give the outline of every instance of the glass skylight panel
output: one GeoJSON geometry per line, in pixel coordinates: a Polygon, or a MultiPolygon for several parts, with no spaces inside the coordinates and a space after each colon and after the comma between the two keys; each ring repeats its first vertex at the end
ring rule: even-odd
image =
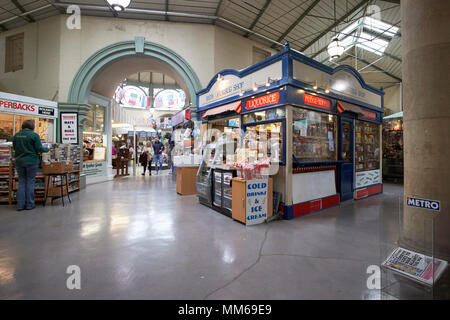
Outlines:
{"type": "Polygon", "coordinates": [[[386,49],[389,43],[387,40],[392,39],[400,28],[370,17],[365,17],[353,23],[340,32],[338,38],[340,42],[345,48],[346,51],[354,46],[360,47],[381,56],[386,49]]]}
{"type": "Polygon", "coordinates": [[[389,24],[383,22],[372,18],[370,17],[365,17],[364,20],[363,25],[367,28],[372,30],[378,33],[383,34],[392,38],[398,32],[399,28],[389,24]]]}

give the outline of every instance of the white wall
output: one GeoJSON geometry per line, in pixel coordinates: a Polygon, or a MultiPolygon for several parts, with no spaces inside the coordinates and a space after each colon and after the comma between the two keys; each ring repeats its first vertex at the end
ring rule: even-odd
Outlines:
{"type": "Polygon", "coordinates": [[[57,94],[59,86],[59,68],[60,46],[59,37],[60,39],[59,17],[55,16],[41,21],[29,24],[19,28],[0,33],[0,87],[2,91],[49,100],[53,99],[58,100],[61,96],[57,94]],[[17,34],[24,32],[24,68],[18,71],[5,73],[5,43],[6,37],[17,34]]]}
{"type": "Polygon", "coordinates": [[[239,70],[252,65],[253,57],[253,47],[257,47],[269,52],[273,55],[276,51],[268,47],[263,46],[261,44],[238,35],[228,30],[217,27],[215,29],[215,43],[214,66],[214,73],[211,77],[216,73],[224,69],[230,68],[239,70]]]}
{"type": "Polygon", "coordinates": [[[186,23],[177,23],[161,21],[138,20],[85,16],[81,16],[81,30],[69,30],[66,26],[67,15],[59,15],[6,32],[0,33],[0,87],[3,91],[51,100],[58,91],[56,99],[61,102],[66,102],[72,81],[79,68],[92,54],[108,45],[122,41],[131,40],[138,36],[142,36],[148,41],[158,43],[171,49],[180,55],[189,63],[196,73],[201,83],[202,87],[206,86],[216,72],[226,68],[240,69],[252,65],[252,57],[253,45],[273,53],[276,52],[253,41],[240,36],[222,28],[211,25],[186,23]],[[4,73],[5,50],[4,49],[5,37],[25,31],[25,66],[23,70],[12,73],[4,73]]]}
{"type": "Polygon", "coordinates": [[[389,109],[393,112],[391,113],[396,113],[402,111],[400,105],[400,95],[401,93],[400,86],[399,84],[385,89],[384,104],[385,109],[389,109]]]}

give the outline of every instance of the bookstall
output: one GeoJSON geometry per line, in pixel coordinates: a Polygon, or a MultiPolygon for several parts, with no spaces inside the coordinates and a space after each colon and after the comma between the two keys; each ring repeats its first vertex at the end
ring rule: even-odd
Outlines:
{"type": "MultiPolygon", "coordinates": [[[[77,145],[53,144],[43,143],[48,148],[50,152],[42,154],[42,164],[37,170],[35,186],[35,202],[43,202],[45,198],[46,188],[48,188],[48,195],[51,197],[60,197],[59,190],[59,183],[51,184],[47,187],[48,182],[46,176],[46,170],[49,167],[55,167],[55,165],[70,164],[69,169],[63,172],[67,178],[65,190],[68,190],[69,193],[80,190],[80,147],[77,145]]],[[[16,201],[16,194],[18,187],[18,174],[13,161],[13,149],[11,143],[0,143],[0,203],[13,205],[16,201]]]]}
{"type": "Polygon", "coordinates": [[[269,208],[269,185],[276,192],[281,194],[281,204],[273,212],[282,211],[285,218],[289,219],[336,205],[348,199],[360,199],[382,192],[381,169],[381,128],[383,109],[383,92],[367,85],[355,69],[344,65],[333,69],[290,49],[287,43],[284,50],[250,67],[240,70],[226,69],[215,75],[206,88],[197,93],[197,118],[202,122],[203,150],[204,159],[197,174],[197,192],[200,202],[232,217],[235,204],[241,206],[251,195],[263,196],[246,205],[246,222],[267,219],[273,213],[269,208]],[[246,181],[245,193],[232,191],[240,178],[246,181]],[[262,208],[254,205],[263,201],[266,205],[262,208]]]}

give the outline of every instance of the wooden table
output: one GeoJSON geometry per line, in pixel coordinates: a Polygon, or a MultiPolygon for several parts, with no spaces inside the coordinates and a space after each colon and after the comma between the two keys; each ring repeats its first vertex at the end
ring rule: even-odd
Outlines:
{"type": "Polygon", "coordinates": [[[128,168],[128,162],[132,159],[128,158],[122,159],[116,158],[118,159],[114,159],[115,163],[115,167],[117,171],[115,177],[122,176],[127,176],[129,175],[128,168]]]}

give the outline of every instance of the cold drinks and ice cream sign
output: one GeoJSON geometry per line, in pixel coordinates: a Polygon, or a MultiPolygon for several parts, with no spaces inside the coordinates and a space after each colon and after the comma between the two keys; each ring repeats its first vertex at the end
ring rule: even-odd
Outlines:
{"type": "Polygon", "coordinates": [[[76,113],[61,113],[61,142],[64,144],[78,144],[78,114],[76,113]]]}
{"type": "Polygon", "coordinates": [[[268,179],[261,179],[257,180],[250,180],[246,181],[246,225],[253,225],[257,224],[262,223],[267,219],[268,201],[268,179]]]}

